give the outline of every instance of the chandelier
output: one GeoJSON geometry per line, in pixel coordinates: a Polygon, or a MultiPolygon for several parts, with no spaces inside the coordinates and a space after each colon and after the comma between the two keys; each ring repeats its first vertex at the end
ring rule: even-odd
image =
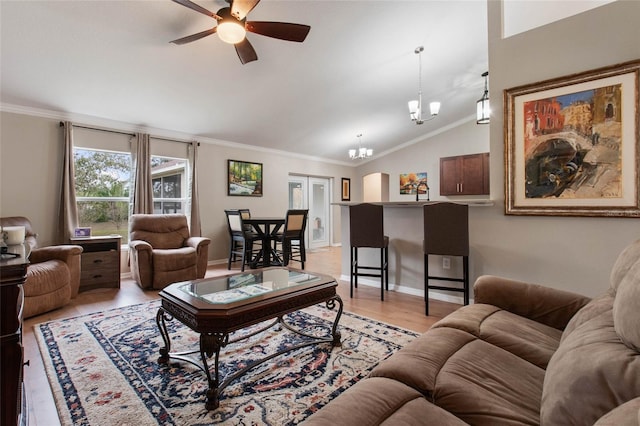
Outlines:
{"type": "Polygon", "coordinates": [[[362,146],[361,140],[362,134],[357,134],[358,142],[358,149],[351,149],[348,151],[349,157],[353,160],[364,159],[373,156],[373,150],[362,146]]]}
{"type": "Polygon", "coordinates": [[[484,93],[481,98],[477,102],[477,124],[488,124],[490,121],[490,112],[489,97],[487,83],[488,71],[481,74],[485,79],[484,93]]]}
{"type": "Polygon", "coordinates": [[[419,59],[418,98],[417,100],[412,100],[408,102],[408,106],[411,120],[420,125],[435,118],[439,112],[440,106],[440,102],[431,102],[429,105],[430,113],[430,117],[426,119],[422,118],[423,105],[422,104],[422,89],[421,84],[422,78],[422,64],[421,55],[424,50],[424,46],[419,46],[413,52],[418,55],[419,59]]]}

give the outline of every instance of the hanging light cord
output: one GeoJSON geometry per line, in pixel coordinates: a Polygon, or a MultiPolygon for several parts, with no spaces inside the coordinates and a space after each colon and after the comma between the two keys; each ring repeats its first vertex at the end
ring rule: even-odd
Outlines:
{"type": "Polygon", "coordinates": [[[422,73],[422,67],[421,54],[424,49],[423,46],[420,46],[416,48],[414,52],[418,55],[419,60],[419,64],[418,87],[419,85],[418,98],[418,111],[419,115],[417,119],[418,121],[422,121],[422,108],[423,110],[422,102],[422,90],[421,86],[422,78],[421,79],[422,73]]]}

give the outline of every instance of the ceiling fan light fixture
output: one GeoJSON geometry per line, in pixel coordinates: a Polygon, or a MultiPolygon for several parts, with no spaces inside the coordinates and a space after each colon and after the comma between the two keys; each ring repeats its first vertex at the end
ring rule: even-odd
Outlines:
{"type": "Polygon", "coordinates": [[[236,44],[240,42],[245,39],[246,34],[246,30],[243,24],[233,18],[225,20],[221,21],[217,26],[217,33],[220,39],[225,42],[231,44],[236,44]]]}

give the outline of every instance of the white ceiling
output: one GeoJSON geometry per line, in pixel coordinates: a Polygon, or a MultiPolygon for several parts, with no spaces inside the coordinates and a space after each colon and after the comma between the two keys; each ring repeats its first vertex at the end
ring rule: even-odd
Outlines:
{"type": "MultiPolygon", "coordinates": [[[[474,116],[476,102],[483,90],[482,72],[488,70],[486,1],[414,1],[262,0],[247,19],[308,24],[312,28],[304,44],[288,42],[253,34],[248,35],[260,59],[242,66],[233,47],[220,41],[216,34],[183,46],[173,45],[169,41],[213,27],[213,19],[168,0],[128,1],[1,1],[1,84],[0,101],[3,105],[78,114],[132,124],[143,128],[176,132],[192,136],[258,146],[348,163],[346,151],[357,144],[356,134],[363,133],[362,142],[378,155],[474,116]],[[418,127],[409,120],[407,101],[418,96],[418,58],[413,49],[424,45],[422,82],[424,103],[435,99],[443,103],[439,117],[418,127]]],[[[227,4],[220,0],[193,0],[213,12],[227,4]]]]}

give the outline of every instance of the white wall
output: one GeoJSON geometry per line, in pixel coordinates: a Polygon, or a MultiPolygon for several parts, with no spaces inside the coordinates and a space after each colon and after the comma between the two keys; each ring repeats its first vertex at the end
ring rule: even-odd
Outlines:
{"type": "MultiPolygon", "coordinates": [[[[225,208],[251,208],[253,215],[274,216],[284,216],[288,206],[287,180],[290,173],[333,178],[332,202],[341,201],[341,177],[355,178],[355,168],[273,153],[203,142],[199,149],[198,171],[200,203],[203,235],[212,239],[208,258],[213,261],[226,261],[228,250],[228,234],[224,212],[225,208]],[[228,197],[226,190],[227,159],[233,159],[263,163],[264,195],[260,197],[228,197]]],[[[29,218],[38,234],[40,246],[55,243],[57,234],[63,141],[62,130],[59,126],[60,119],[3,111],[0,116],[0,216],[22,215],[29,218]]],[[[340,242],[340,217],[338,207],[333,207],[331,212],[334,223],[333,241],[340,242]]],[[[122,129],[129,129],[133,125],[122,123],[122,129]]]]}

